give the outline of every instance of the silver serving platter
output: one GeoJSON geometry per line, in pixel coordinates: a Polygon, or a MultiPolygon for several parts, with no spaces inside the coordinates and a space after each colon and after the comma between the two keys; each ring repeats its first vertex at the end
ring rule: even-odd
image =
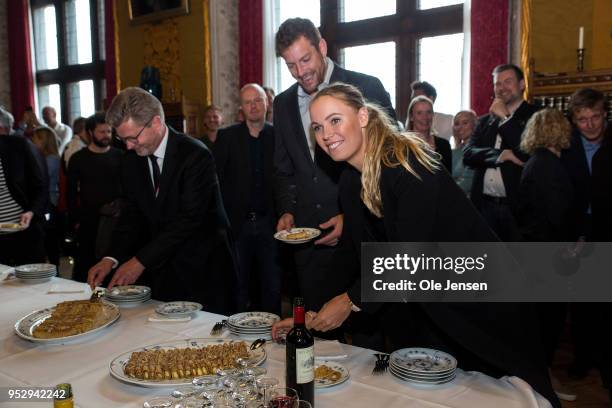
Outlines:
{"type": "MultiPolygon", "coordinates": [[[[120,355],[113,359],[110,363],[109,368],[111,376],[121,382],[133,385],[149,388],[159,388],[174,387],[192,384],[193,378],[172,379],[164,380],[147,380],[130,377],[123,371],[132,353],[153,350],[165,349],[163,350],[196,347],[200,348],[206,346],[225,343],[229,343],[235,341],[228,339],[220,339],[200,338],[198,339],[190,339],[178,340],[151,345],[135,349],[120,355]]],[[[249,366],[258,366],[265,362],[267,356],[264,346],[257,349],[249,351],[250,357],[247,362],[249,366]]]]}
{"type": "Polygon", "coordinates": [[[108,321],[102,325],[86,332],[74,335],[55,338],[38,338],[33,336],[33,330],[45,320],[50,317],[56,306],[35,311],[25,316],[16,322],[14,328],[15,332],[19,337],[32,342],[50,344],[59,344],[85,337],[100,331],[109,326],[119,319],[120,315],[119,309],[117,306],[107,302],[103,302],[108,306],[112,308],[113,313],[108,321]]]}

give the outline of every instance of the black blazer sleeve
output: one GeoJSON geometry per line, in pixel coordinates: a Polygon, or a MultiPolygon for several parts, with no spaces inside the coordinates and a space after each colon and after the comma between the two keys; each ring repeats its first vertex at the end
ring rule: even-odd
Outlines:
{"type": "Polygon", "coordinates": [[[214,156],[216,167],[217,174],[219,178],[219,182],[222,186],[224,184],[226,167],[231,148],[231,139],[234,135],[229,134],[225,129],[218,130],[217,139],[213,145],[212,152],[214,156]]]}
{"type": "Polygon", "coordinates": [[[487,115],[480,118],[473,134],[464,148],[463,153],[463,160],[465,165],[474,168],[494,168],[498,166],[497,160],[502,151],[493,147],[488,144],[489,133],[493,125],[492,121],[495,121],[488,115],[487,115]]]}
{"type": "Polygon", "coordinates": [[[443,165],[449,173],[452,173],[452,154],[450,144],[447,140],[436,136],[435,138],[436,150],[441,156],[441,160],[443,165]]]}
{"type": "Polygon", "coordinates": [[[293,103],[278,97],[274,100],[274,127],[276,134],[274,148],[274,189],[276,208],[279,215],[286,213],[296,214],[297,186],[295,176],[295,167],[290,155],[285,144],[285,138],[282,133],[287,131],[288,122],[291,118],[279,116],[288,114],[286,106],[282,106],[282,102],[289,103],[293,103]]]}

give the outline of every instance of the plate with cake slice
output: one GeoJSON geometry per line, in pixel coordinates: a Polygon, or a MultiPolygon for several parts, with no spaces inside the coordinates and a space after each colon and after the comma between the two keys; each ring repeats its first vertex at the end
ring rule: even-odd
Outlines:
{"type": "Polygon", "coordinates": [[[78,300],[61,302],[55,306],[35,311],[25,316],[16,322],[14,328],[17,335],[28,341],[51,344],[56,344],[80,338],[103,329],[114,323],[120,316],[119,308],[115,305],[102,300],[78,300]]]}
{"type": "Polygon", "coordinates": [[[283,242],[290,244],[300,244],[308,242],[318,237],[321,233],[321,231],[315,228],[311,228],[301,227],[299,228],[295,227],[287,230],[283,230],[278,232],[274,234],[274,238],[283,242]]]}

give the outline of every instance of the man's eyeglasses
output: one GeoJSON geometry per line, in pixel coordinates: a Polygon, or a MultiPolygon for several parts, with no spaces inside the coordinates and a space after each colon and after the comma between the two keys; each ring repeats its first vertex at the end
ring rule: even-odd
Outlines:
{"type": "Polygon", "coordinates": [[[152,117],[141,129],[136,135],[136,136],[125,137],[121,137],[116,134],[115,133],[115,138],[126,145],[129,141],[130,142],[134,144],[138,143],[138,139],[144,130],[146,128],[149,126],[153,119],[152,117]]]}

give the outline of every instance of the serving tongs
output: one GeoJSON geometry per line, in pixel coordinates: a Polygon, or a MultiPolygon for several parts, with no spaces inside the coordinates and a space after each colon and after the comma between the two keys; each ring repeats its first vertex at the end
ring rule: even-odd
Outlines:
{"type": "Polygon", "coordinates": [[[89,300],[92,301],[98,301],[104,296],[105,292],[105,290],[101,288],[97,289],[95,289],[92,293],[92,294],[89,300]]]}

